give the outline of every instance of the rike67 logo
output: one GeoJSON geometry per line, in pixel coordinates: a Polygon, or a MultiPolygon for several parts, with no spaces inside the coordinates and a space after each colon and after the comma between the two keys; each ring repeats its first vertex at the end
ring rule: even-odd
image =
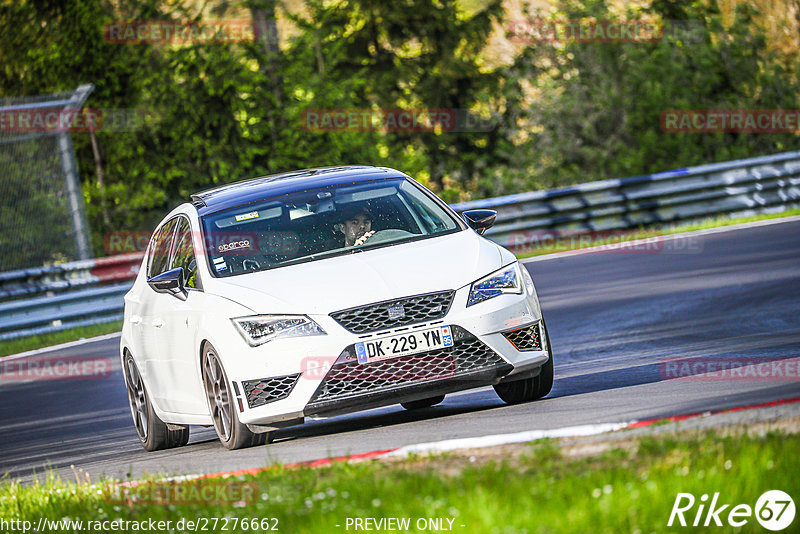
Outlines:
{"type": "Polygon", "coordinates": [[[710,500],[708,494],[703,494],[698,500],[692,493],[678,493],[674,502],[668,521],[667,526],[718,527],[727,525],[738,528],[747,524],[754,517],[762,527],[771,531],[782,531],[792,524],[796,514],[795,503],[788,494],[780,490],[768,490],[757,499],[754,508],[745,503],[734,505],[721,501],[719,492],[714,493],[710,500]]]}

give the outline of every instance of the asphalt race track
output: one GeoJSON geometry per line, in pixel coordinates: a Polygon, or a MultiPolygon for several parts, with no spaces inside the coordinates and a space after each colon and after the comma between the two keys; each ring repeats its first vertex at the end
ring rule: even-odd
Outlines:
{"type": "Polygon", "coordinates": [[[212,429],[193,427],[189,446],[148,454],[140,447],[133,428],[117,354],[118,338],[86,343],[48,354],[54,358],[112,358],[115,368],[108,378],[91,380],[0,381],[0,472],[27,481],[50,466],[67,478],[73,478],[72,465],[90,474],[93,480],[104,475],[122,478],[150,473],[183,474],[222,471],[392,448],[421,442],[598,423],[610,423],[720,409],[800,396],[797,361],[800,357],[800,220],[677,239],[636,251],[578,254],[528,263],[539,293],[555,351],[556,380],[552,393],[542,401],[506,407],[489,387],[449,396],[440,406],[412,413],[397,406],[323,420],[280,431],[274,444],[230,453],[219,444],[212,429]],[[681,358],[703,363],[708,358],[729,361],[783,362],[785,366],[763,368],[794,370],[794,376],[745,376],[714,380],[697,377],[675,378],[665,360],[681,358]]]}

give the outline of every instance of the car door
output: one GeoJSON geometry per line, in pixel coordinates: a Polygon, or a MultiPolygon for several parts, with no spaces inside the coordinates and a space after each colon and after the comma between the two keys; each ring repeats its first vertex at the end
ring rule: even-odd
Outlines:
{"type": "MultiPolygon", "coordinates": [[[[154,379],[153,370],[153,364],[157,361],[159,348],[156,334],[158,330],[154,322],[154,317],[159,314],[157,309],[161,302],[160,295],[153,290],[149,285],[145,284],[138,295],[138,300],[131,301],[131,311],[129,319],[135,341],[135,347],[138,352],[137,359],[140,363],[140,372],[146,379],[150,389],[149,394],[155,399],[160,398],[159,383],[154,379]]],[[[145,273],[147,280],[166,270],[169,260],[169,254],[173,236],[177,223],[177,218],[172,218],[155,231],[151,240],[148,250],[148,259],[145,273]]]]}
{"type": "Polygon", "coordinates": [[[192,228],[187,217],[179,216],[166,270],[179,268],[184,271],[185,297],[156,292],[156,304],[152,319],[155,339],[158,346],[153,366],[160,396],[159,403],[166,411],[189,414],[203,414],[208,411],[198,370],[199,349],[195,347],[197,331],[203,307],[204,295],[197,278],[196,257],[192,241],[192,228]]]}

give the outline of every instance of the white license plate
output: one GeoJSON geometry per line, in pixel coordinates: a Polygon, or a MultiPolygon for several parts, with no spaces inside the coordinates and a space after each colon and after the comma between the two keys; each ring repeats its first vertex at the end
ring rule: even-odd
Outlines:
{"type": "Polygon", "coordinates": [[[363,342],[355,343],[357,359],[360,364],[407,355],[453,346],[452,332],[450,326],[443,326],[434,328],[405,333],[363,342]]]}

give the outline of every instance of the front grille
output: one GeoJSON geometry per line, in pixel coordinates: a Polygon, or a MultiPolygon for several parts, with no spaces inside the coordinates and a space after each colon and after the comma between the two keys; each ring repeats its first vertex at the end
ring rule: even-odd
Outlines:
{"type": "Polygon", "coordinates": [[[542,350],[542,347],[538,323],[530,326],[502,333],[514,346],[517,350],[522,351],[542,350]]]}
{"type": "Polygon", "coordinates": [[[300,376],[300,372],[295,374],[242,382],[249,408],[254,408],[289,397],[300,376]]]}
{"type": "Polygon", "coordinates": [[[436,320],[445,316],[453,300],[454,291],[445,291],[380,302],[331,313],[330,316],[346,329],[351,332],[359,334],[398,327],[414,323],[436,320]],[[402,306],[402,314],[400,314],[400,306],[402,306]]]}
{"type": "MultiPolygon", "coordinates": [[[[440,349],[418,354],[364,364],[353,361],[348,361],[334,365],[330,370],[312,398],[309,404],[330,401],[408,386],[424,382],[450,379],[476,372],[489,370],[506,365],[506,362],[486,345],[460,327],[453,326],[453,333],[456,344],[452,347],[440,349]]],[[[354,354],[352,345],[347,350],[354,354]]]]}

